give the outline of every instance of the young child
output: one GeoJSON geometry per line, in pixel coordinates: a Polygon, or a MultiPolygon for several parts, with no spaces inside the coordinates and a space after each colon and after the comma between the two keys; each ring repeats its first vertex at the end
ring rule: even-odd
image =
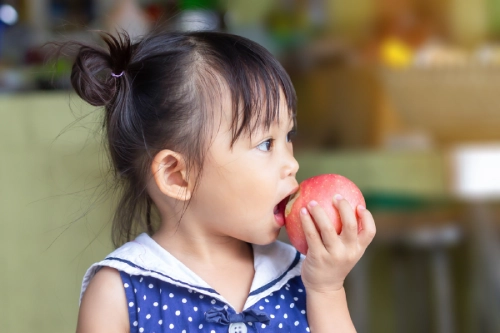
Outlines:
{"type": "Polygon", "coordinates": [[[164,33],[147,36],[132,44],[126,35],[103,37],[107,49],[80,44],[71,75],[73,87],[82,99],[95,106],[105,106],[104,125],[111,162],[117,179],[123,190],[113,223],[113,239],[117,250],[88,269],[83,281],[77,332],[88,332],[354,332],[343,287],[345,277],[360,258],[376,233],[372,215],[362,206],[353,208],[339,196],[332,198],[332,204],[339,209],[344,229],[338,236],[324,212],[314,200],[301,212],[309,249],[304,257],[292,247],[276,240],[284,221],[284,202],[299,188],[295,177],[299,166],[293,155],[292,141],[295,125],[296,95],[288,76],[276,59],[262,47],[245,38],[216,32],[164,33]]]}

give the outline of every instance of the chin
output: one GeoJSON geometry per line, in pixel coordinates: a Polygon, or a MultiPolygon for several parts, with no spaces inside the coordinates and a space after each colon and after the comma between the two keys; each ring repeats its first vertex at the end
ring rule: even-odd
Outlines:
{"type": "Polygon", "coordinates": [[[267,245],[272,243],[276,241],[278,238],[280,231],[279,229],[275,231],[269,231],[266,235],[262,234],[261,234],[256,237],[251,237],[253,238],[251,242],[250,243],[258,245],[267,245]]]}

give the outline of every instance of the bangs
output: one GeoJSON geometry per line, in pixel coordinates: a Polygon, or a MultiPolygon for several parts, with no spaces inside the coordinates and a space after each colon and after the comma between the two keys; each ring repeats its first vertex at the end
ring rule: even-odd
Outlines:
{"type": "MultiPolygon", "coordinates": [[[[197,51],[201,56],[201,61],[205,63],[204,73],[211,72],[212,76],[218,76],[226,84],[230,94],[232,105],[232,120],[231,124],[232,138],[232,146],[243,133],[250,135],[263,126],[267,131],[273,122],[279,122],[279,108],[281,104],[285,104],[290,118],[296,123],[296,94],[290,79],[283,67],[265,48],[245,38],[233,35],[212,33],[208,36],[203,36],[204,42],[197,51]],[[283,97],[286,103],[282,102],[283,97]]],[[[212,90],[208,95],[214,94],[214,89],[221,86],[212,79],[202,81],[212,81],[210,86],[206,85],[203,90],[212,90]]],[[[202,32],[197,32],[193,37],[206,34],[202,32]]]]}

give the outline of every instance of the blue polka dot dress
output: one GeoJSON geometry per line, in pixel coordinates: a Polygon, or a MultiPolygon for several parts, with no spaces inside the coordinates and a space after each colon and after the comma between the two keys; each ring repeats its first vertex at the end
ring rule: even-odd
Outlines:
{"type": "Polygon", "coordinates": [[[258,332],[309,332],[306,314],[305,289],[299,274],[303,258],[293,247],[278,241],[266,246],[253,246],[255,274],[250,293],[241,313],[237,313],[226,300],[189,269],[159,245],[146,234],[141,234],[135,240],[124,245],[112,253],[102,261],[91,266],[85,275],[82,287],[82,297],[90,280],[101,267],[106,266],[116,268],[120,273],[127,301],[131,333],[154,332],[228,332],[235,333],[258,332]]]}

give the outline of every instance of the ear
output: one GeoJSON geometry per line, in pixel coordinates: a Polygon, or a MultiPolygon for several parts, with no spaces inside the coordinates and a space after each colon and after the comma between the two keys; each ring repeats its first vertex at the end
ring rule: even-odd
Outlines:
{"type": "Polygon", "coordinates": [[[166,195],[177,200],[186,201],[190,199],[192,194],[184,157],[179,153],[169,150],[161,150],[154,158],[152,164],[152,174],[156,184],[161,192],[166,195]]]}

